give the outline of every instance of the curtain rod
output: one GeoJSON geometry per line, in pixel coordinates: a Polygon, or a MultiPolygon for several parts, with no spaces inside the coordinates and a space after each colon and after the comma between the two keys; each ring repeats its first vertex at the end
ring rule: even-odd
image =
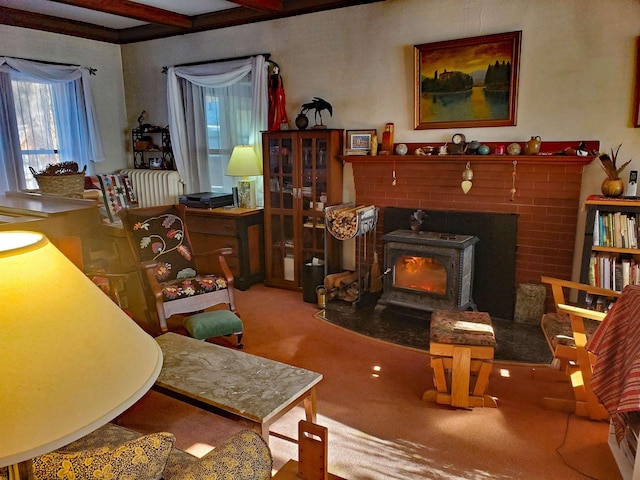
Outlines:
{"type": "MultiPolygon", "coordinates": [[[[73,64],[58,62],[47,61],[43,60],[18,57],[5,55],[4,57],[36,62],[51,65],[69,66],[78,67],[82,67],[81,65],[73,64]]],[[[83,67],[89,69],[90,75],[95,75],[98,69],[91,67],[83,67]]]]}
{"type": "MultiPolygon", "coordinates": [[[[279,67],[277,63],[271,60],[270,59],[270,53],[260,53],[258,54],[248,55],[229,58],[220,59],[214,60],[202,61],[177,65],[174,67],[182,67],[200,65],[207,64],[211,64],[244,59],[250,58],[254,56],[261,55],[265,57],[265,60],[279,67]]],[[[162,66],[162,73],[166,74],[168,70],[169,66],[162,66]]]]}

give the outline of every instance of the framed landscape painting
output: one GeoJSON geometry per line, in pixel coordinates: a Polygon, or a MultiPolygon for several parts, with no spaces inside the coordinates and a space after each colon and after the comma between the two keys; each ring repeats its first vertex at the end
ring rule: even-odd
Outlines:
{"type": "Polygon", "coordinates": [[[418,45],[414,45],[414,75],[415,129],[456,128],[469,127],[510,126],[516,125],[516,116],[521,37],[522,31],[512,32],[418,45]]]}

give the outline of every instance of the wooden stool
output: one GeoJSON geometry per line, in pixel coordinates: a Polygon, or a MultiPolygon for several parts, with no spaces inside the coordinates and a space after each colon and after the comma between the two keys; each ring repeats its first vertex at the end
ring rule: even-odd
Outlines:
{"type": "Polygon", "coordinates": [[[430,326],[430,344],[431,366],[434,371],[434,384],[436,388],[426,391],[423,395],[423,400],[429,400],[438,403],[463,408],[490,406],[497,407],[495,399],[485,393],[493,361],[496,342],[493,328],[489,314],[482,312],[458,311],[440,311],[432,312],[430,326]],[[477,378],[472,386],[472,374],[477,378]]]}

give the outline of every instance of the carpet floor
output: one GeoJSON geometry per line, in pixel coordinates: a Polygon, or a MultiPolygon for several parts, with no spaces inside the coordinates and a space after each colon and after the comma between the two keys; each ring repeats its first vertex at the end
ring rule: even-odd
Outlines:
{"type": "MultiPolygon", "coordinates": [[[[318,311],[316,316],[333,324],[370,337],[400,345],[429,351],[429,313],[419,312],[414,310],[388,306],[378,315],[374,315],[375,301],[366,302],[354,309],[351,305],[337,299],[328,304],[326,309],[318,311]]],[[[495,352],[495,360],[537,364],[549,364],[553,359],[540,326],[515,322],[508,319],[492,318],[497,345],[495,352]]]]}
{"type": "MultiPolygon", "coordinates": [[[[473,480],[552,479],[575,480],[621,480],[620,475],[607,443],[608,423],[590,421],[571,414],[547,410],[542,405],[543,396],[572,398],[568,382],[538,377],[537,371],[551,371],[548,366],[495,361],[487,393],[497,398],[498,408],[457,409],[422,400],[423,392],[433,387],[429,353],[361,335],[316,317],[317,307],[302,301],[300,293],[254,285],[248,291],[237,291],[236,300],[244,326],[245,352],[322,373],[323,379],[318,386],[318,423],[329,429],[329,471],[349,480],[473,480]]],[[[243,427],[239,422],[206,412],[150,390],[147,395],[118,419],[122,425],[141,432],[170,431],[176,435],[176,445],[197,455],[203,454],[243,427]]],[[[297,423],[305,416],[302,407],[298,405],[271,426],[270,445],[274,460],[274,469],[278,470],[291,458],[297,458],[297,423]]],[[[231,340],[224,338],[209,340],[233,348],[231,340]]]]}

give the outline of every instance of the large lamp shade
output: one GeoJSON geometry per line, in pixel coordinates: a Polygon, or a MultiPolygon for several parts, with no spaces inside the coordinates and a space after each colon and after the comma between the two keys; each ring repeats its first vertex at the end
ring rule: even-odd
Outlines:
{"type": "Polygon", "coordinates": [[[36,232],[0,232],[0,379],[0,467],[19,463],[56,449],[89,433],[118,416],[143,396],[153,384],[162,366],[162,353],[156,341],[146,333],[41,234],[36,232]]]}

